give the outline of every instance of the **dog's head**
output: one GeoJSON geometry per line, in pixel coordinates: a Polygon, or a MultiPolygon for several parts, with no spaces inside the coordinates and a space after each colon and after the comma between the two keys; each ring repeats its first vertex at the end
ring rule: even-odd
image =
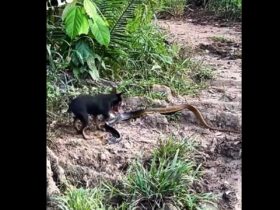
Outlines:
{"type": "Polygon", "coordinates": [[[115,97],[112,103],[112,112],[116,113],[120,112],[122,104],[122,94],[124,93],[120,92],[122,93],[115,93],[115,97]]]}

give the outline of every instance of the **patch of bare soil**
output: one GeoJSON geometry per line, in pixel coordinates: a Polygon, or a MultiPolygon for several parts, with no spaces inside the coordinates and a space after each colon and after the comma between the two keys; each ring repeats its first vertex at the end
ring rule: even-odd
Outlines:
{"type": "MultiPolygon", "coordinates": [[[[94,136],[92,140],[84,140],[81,135],[77,134],[72,125],[72,119],[66,122],[59,122],[51,121],[48,128],[48,147],[52,158],[49,163],[50,181],[56,181],[58,178],[50,179],[59,173],[50,165],[55,162],[56,168],[63,169],[63,174],[70,183],[85,187],[93,187],[101,179],[117,180],[124,175],[130,162],[137,158],[143,158],[148,157],[153,149],[157,147],[160,139],[165,139],[172,134],[180,138],[195,138],[200,144],[199,154],[197,160],[206,171],[201,189],[206,192],[215,192],[219,197],[219,210],[241,209],[241,134],[211,131],[200,126],[192,113],[185,109],[181,114],[169,116],[157,114],[152,114],[137,119],[119,123],[114,126],[122,135],[120,143],[111,144],[94,136]]],[[[197,107],[201,112],[207,122],[216,127],[231,129],[241,129],[241,58],[231,59],[227,56],[222,58],[208,51],[204,50],[191,54],[189,49],[199,49],[200,44],[208,45],[214,42],[208,37],[221,36],[230,40],[240,46],[240,32],[230,27],[222,28],[211,26],[194,25],[191,21],[165,21],[157,22],[161,27],[166,29],[170,35],[170,41],[175,41],[185,47],[185,56],[191,56],[197,60],[203,61],[215,69],[216,77],[210,84],[209,88],[201,92],[198,97],[189,97],[183,96],[173,97],[167,88],[153,88],[154,92],[163,90],[169,95],[168,102],[154,101],[158,105],[175,104],[187,102],[197,107]]],[[[126,98],[124,109],[131,110],[141,107],[145,102],[141,97],[126,98]]],[[[53,192],[60,191],[55,186],[53,192]]],[[[64,177],[58,179],[63,181],[64,177]]]]}

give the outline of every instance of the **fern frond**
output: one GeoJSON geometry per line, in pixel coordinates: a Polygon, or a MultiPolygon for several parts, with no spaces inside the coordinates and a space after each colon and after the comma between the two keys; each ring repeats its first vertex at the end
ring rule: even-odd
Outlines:
{"type": "Polygon", "coordinates": [[[130,20],[134,18],[135,11],[138,5],[142,4],[145,0],[114,0],[108,1],[97,0],[96,3],[103,15],[109,23],[111,40],[109,46],[114,46],[115,47],[117,46],[128,47],[130,42],[129,40],[130,38],[129,34],[126,33],[126,28],[129,21],[130,20]]]}
{"type": "Polygon", "coordinates": [[[126,5],[128,1],[126,0],[109,0],[111,1],[105,0],[96,0],[95,2],[102,14],[106,19],[109,24],[109,27],[112,28],[112,27],[118,19],[126,5]]]}
{"type": "Polygon", "coordinates": [[[122,29],[127,26],[126,25],[129,19],[133,18],[135,10],[139,2],[140,4],[141,0],[130,0],[128,3],[128,4],[111,29],[111,33],[114,32],[115,29],[122,29]]]}

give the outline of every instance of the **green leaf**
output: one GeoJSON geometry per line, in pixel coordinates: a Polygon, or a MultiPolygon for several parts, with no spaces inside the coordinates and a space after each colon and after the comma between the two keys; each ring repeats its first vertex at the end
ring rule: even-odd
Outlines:
{"type": "Polygon", "coordinates": [[[71,12],[71,8],[72,10],[75,6],[75,4],[71,3],[72,4],[67,4],[67,5],[64,9],[62,15],[62,20],[64,21],[67,16],[69,12],[70,10],[71,12]]]}
{"type": "Polygon", "coordinates": [[[92,33],[99,44],[103,45],[108,46],[110,41],[110,33],[109,29],[106,25],[102,18],[100,16],[96,16],[95,19],[94,24],[90,19],[89,22],[90,28],[92,33]]]}
{"type": "Polygon", "coordinates": [[[73,51],[72,62],[77,66],[78,66],[80,62],[83,65],[89,57],[93,55],[93,51],[92,50],[88,44],[88,43],[83,40],[79,40],[76,44],[74,49],[73,51]]]}
{"type": "Polygon", "coordinates": [[[73,51],[75,58],[76,59],[73,59],[74,64],[77,66],[80,64],[84,65],[84,59],[82,55],[79,51],[75,50],[76,51],[73,51]]]}
{"type": "Polygon", "coordinates": [[[82,64],[91,56],[94,54],[88,43],[83,40],[79,40],[76,44],[75,49],[79,56],[79,60],[80,59],[82,64]]]}
{"type": "Polygon", "coordinates": [[[81,19],[81,23],[82,23],[78,34],[80,35],[83,34],[88,34],[89,30],[89,25],[88,20],[85,14],[82,10],[80,10],[81,14],[80,12],[82,18],[81,19]]]}
{"type": "Polygon", "coordinates": [[[96,66],[95,62],[95,58],[94,56],[90,56],[87,60],[87,63],[89,67],[90,68],[89,73],[93,80],[98,80],[99,78],[99,73],[96,66]]]}
{"type": "Polygon", "coordinates": [[[84,0],[84,7],[86,12],[89,16],[91,18],[94,20],[94,19],[98,14],[96,8],[96,7],[92,1],[90,0],[84,0]]]}
{"type": "Polygon", "coordinates": [[[66,32],[68,36],[72,39],[76,37],[77,35],[86,34],[88,33],[89,28],[89,24],[85,14],[83,14],[83,9],[77,6],[72,6],[74,7],[70,7],[65,17],[65,22],[66,32]]]}
{"type": "Polygon", "coordinates": [[[93,55],[93,51],[92,50],[87,42],[83,40],[80,40],[76,43],[75,48],[78,52],[79,51],[84,59],[85,60],[92,55],[93,55]]]}

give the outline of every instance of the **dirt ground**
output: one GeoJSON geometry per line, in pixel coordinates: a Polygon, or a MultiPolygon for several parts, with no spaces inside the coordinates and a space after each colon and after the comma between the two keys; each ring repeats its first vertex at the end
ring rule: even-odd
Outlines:
{"type": "MultiPolygon", "coordinates": [[[[241,210],[241,134],[227,133],[209,130],[201,127],[191,112],[186,110],[177,116],[177,121],[172,120],[168,117],[158,114],[149,115],[138,119],[119,123],[114,126],[122,135],[121,142],[114,144],[107,144],[97,139],[85,140],[75,132],[70,121],[66,124],[52,123],[51,130],[48,134],[48,145],[58,158],[59,164],[63,169],[68,180],[74,184],[86,187],[92,187],[100,179],[118,179],[122,176],[130,161],[138,157],[146,157],[158,144],[160,139],[165,139],[172,134],[181,138],[192,138],[200,143],[198,160],[202,165],[205,171],[202,189],[208,192],[215,192],[219,197],[219,204],[218,209],[225,210],[241,210]]],[[[195,97],[183,96],[169,97],[168,105],[187,102],[199,108],[207,121],[214,126],[222,128],[241,129],[241,33],[239,25],[227,26],[208,24],[201,24],[197,21],[189,18],[180,21],[172,20],[158,20],[157,24],[170,34],[170,42],[175,42],[181,45],[184,49],[183,53],[187,56],[211,66],[215,72],[215,77],[210,83],[208,88],[195,97]]],[[[140,97],[125,99],[126,108],[137,109],[145,101],[140,97]]]]}
{"type": "MultiPolygon", "coordinates": [[[[210,87],[200,93],[198,97],[194,98],[184,97],[188,103],[197,105],[200,109],[204,111],[204,115],[213,125],[220,126],[230,127],[234,129],[241,127],[241,34],[240,25],[235,24],[230,26],[226,26],[220,23],[215,25],[214,23],[208,24],[204,19],[202,24],[196,19],[187,18],[186,20],[175,21],[169,20],[159,21],[158,24],[170,34],[172,38],[169,42],[175,42],[186,48],[184,52],[186,56],[191,56],[193,59],[201,61],[205,64],[210,65],[215,71],[215,79],[210,82],[210,87]]],[[[241,209],[241,134],[226,134],[218,132],[209,132],[205,135],[201,135],[197,138],[201,142],[203,146],[200,150],[206,155],[203,164],[207,171],[205,178],[207,190],[213,191],[221,195],[221,199],[219,205],[219,209],[233,209],[237,210],[241,209]]]]}

